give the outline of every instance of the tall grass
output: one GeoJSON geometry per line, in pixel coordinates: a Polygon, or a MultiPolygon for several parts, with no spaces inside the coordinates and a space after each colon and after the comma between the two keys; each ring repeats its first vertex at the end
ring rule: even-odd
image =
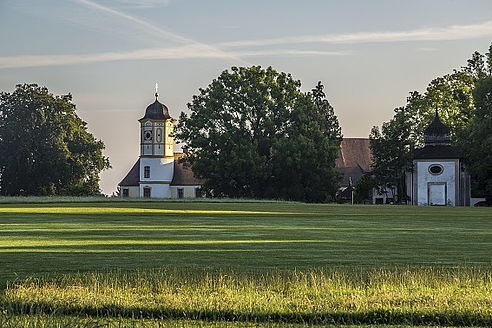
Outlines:
{"type": "Polygon", "coordinates": [[[52,279],[31,279],[8,285],[1,303],[4,313],[15,315],[62,315],[95,316],[99,318],[121,318],[176,319],[233,322],[266,322],[322,324],[381,324],[487,326],[492,325],[492,275],[488,268],[404,268],[343,271],[337,270],[279,271],[257,274],[204,270],[187,271],[180,269],[166,268],[155,270],[68,275],[52,279]]]}

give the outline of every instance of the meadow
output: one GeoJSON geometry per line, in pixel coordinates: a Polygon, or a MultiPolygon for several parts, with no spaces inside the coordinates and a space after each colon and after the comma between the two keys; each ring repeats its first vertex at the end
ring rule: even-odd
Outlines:
{"type": "Polygon", "coordinates": [[[134,319],[143,326],[156,327],[171,318],[171,325],[229,325],[250,323],[263,325],[334,324],[363,324],[490,326],[492,322],[492,208],[321,205],[283,202],[133,201],[99,200],[64,201],[53,199],[0,199],[0,284],[2,292],[0,322],[4,326],[25,326],[26,322],[42,322],[31,327],[44,327],[56,315],[56,323],[77,319],[80,326],[90,326],[87,322],[117,319],[119,328],[122,320],[130,320],[132,326],[136,326],[134,319]]]}

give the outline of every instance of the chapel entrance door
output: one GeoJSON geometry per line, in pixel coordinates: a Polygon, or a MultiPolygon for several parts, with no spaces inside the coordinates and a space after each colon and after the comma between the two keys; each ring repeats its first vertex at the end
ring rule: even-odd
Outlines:
{"type": "Polygon", "coordinates": [[[447,197],[446,192],[446,184],[444,183],[429,183],[428,186],[428,205],[438,205],[445,206],[447,197]]]}

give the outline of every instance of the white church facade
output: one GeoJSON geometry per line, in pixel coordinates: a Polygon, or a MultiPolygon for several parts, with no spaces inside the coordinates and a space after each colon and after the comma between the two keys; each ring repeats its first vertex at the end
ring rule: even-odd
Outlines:
{"type": "Polygon", "coordinates": [[[407,195],[410,196],[410,203],[414,205],[447,206],[470,206],[471,194],[471,189],[470,176],[463,161],[463,156],[461,151],[455,147],[451,146],[451,133],[449,127],[443,124],[440,120],[437,111],[433,122],[424,130],[424,147],[413,151],[413,169],[406,174],[407,195]]]}
{"type": "Polygon", "coordinates": [[[155,101],[146,108],[145,115],[139,120],[140,126],[140,157],[125,177],[119,184],[120,193],[121,197],[140,198],[193,198],[199,196],[201,182],[193,177],[192,171],[184,167],[179,161],[182,153],[174,153],[174,140],[173,133],[175,120],[170,116],[168,107],[158,101],[158,95],[156,91],[155,101]]]}

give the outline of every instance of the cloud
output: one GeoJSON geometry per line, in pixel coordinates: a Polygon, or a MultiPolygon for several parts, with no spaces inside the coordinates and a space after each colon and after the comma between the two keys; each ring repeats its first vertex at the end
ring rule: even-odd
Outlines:
{"type": "Polygon", "coordinates": [[[154,8],[167,6],[169,4],[170,0],[113,0],[115,3],[126,7],[133,8],[154,8]]]}
{"type": "MultiPolygon", "coordinates": [[[[187,38],[175,33],[170,32],[153,24],[139,18],[105,6],[99,4],[93,1],[85,0],[73,0],[83,5],[96,11],[103,12],[117,17],[135,25],[147,33],[150,31],[153,33],[170,40],[183,44],[187,44],[197,46],[203,49],[207,49],[207,52],[211,52],[216,53],[218,57],[235,62],[245,63],[243,59],[232,55],[226,52],[222,52],[219,48],[187,38]]],[[[158,1],[150,1],[154,3],[158,1]]]]}
{"type": "MultiPolygon", "coordinates": [[[[75,0],[94,9],[110,13],[146,28],[151,28],[162,35],[179,42],[183,45],[175,47],[142,49],[133,51],[96,53],[79,55],[71,54],[36,56],[22,56],[0,57],[0,68],[12,68],[74,65],[103,62],[130,60],[184,59],[213,59],[226,60],[245,63],[244,58],[263,56],[289,56],[293,57],[306,56],[343,56],[354,55],[350,52],[335,52],[304,49],[265,49],[274,46],[314,43],[312,44],[334,44],[343,43],[354,44],[358,43],[436,41],[471,39],[492,36],[492,21],[469,25],[457,25],[440,28],[425,28],[405,31],[367,32],[343,34],[303,36],[221,43],[211,45],[198,42],[164,30],[137,18],[97,4],[87,0],[75,0]]],[[[420,49],[429,49],[422,46],[420,49]]]]}
{"type": "Polygon", "coordinates": [[[169,59],[229,59],[233,57],[284,56],[337,56],[348,55],[351,53],[345,52],[329,52],[305,50],[290,50],[286,49],[270,50],[226,52],[222,51],[217,51],[210,47],[198,45],[188,45],[184,46],[171,48],[156,48],[146,49],[124,52],[112,52],[77,55],[60,55],[0,57],[0,69],[13,68],[39,67],[56,66],[77,65],[104,62],[109,62],[129,60],[146,60],[169,59]]]}
{"type": "Polygon", "coordinates": [[[367,32],[323,35],[305,36],[285,37],[281,38],[253,40],[222,43],[219,45],[229,47],[240,47],[263,46],[290,44],[323,43],[339,44],[342,43],[352,44],[359,43],[377,43],[400,42],[423,41],[440,41],[455,40],[472,39],[492,36],[492,21],[487,21],[478,24],[466,25],[455,25],[447,27],[437,28],[426,28],[404,31],[387,31],[367,32]]]}

